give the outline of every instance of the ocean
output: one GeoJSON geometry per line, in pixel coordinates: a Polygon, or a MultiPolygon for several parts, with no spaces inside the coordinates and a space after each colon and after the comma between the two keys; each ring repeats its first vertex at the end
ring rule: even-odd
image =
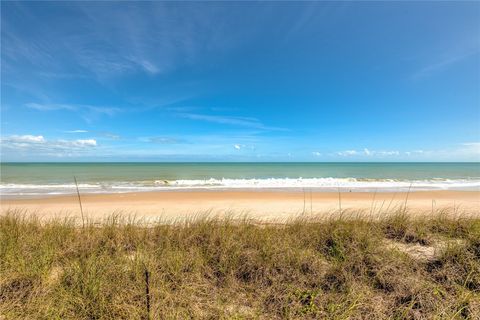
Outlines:
{"type": "Polygon", "coordinates": [[[429,190],[480,190],[480,163],[280,163],[275,163],[0,163],[0,196],[5,197],[13,197],[70,194],[75,192],[74,175],[81,193],[113,193],[146,191],[187,190],[305,190],[333,192],[341,191],[364,192],[368,191],[387,192],[429,190]]]}

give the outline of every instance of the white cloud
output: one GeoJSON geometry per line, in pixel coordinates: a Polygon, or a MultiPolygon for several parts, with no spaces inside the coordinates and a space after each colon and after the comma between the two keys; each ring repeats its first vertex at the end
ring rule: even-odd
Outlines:
{"type": "Polygon", "coordinates": [[[391,156],[399,156],[400,152],[396,150],[386,150],[388,151],[382,150],[371,150],[367,148],[364,148],[363,151],[352,150],[348,150],[342,151],[337,152],[337,155],[346,157],[351,156],[372,156],[372,157],[376,156],[380,157],[391,156]]]}
{"type": "Polygon", "coordinates": [[[72,141],[59,140],[63,143],[69,144],[73,146],[83,147],[96,146],[97,146],[97,144],[96,140],[92,139],[81,139],[72,141]]]}
{"type": "Polygon", "coordinates": [[[321,152],[316,151],[312,152],[312,155],[316,156],[320,156],[323,154],[319,153],[321,152]]]}
{"type": "Polygon", "coordinates": [[[97,141],[94,139],[87,139],[65,140],[60,139],[52,140],[46,140],[43,136],[25,135],[13,135],[0,138],[2,148],[14,154],[27,152],[28,153],[36,155],[48,155],[57,156],[63,154],[68,154],[73,155],[85,152],[97,147],[97,141]]]}
{"type": "Polygon", "coordinates": [[[367,148],[363,148],[363,152],[355,150],[338,151],[335,155],[346,157],[351,156],[383,158],[397,159],[408,158],[410,160],[419,159],[417,160],[440,161],[480,161],[480,142],[467,142],[465,143],[458,144],[449,148],[430,150],[424,150],[420,149],[403,151],[395,150],[372,150],[367,148]]]}
{"type": "MultiPolygon", "coordinates": [[[[8,139],[13,142],[18,143],[41,143],[45,142],[45,140],[43,136],[39,135],[40,136],[28,135],[13,135],[8,138],[8,139]]],[[[2,139],[2,143],[4,140],[5,139],[2,139]]]]}
{"type": "Polygon", "coordinates": [[[421,149],[417,150],[409,151],[405,152],[405,155],[413,157],[417,159],[433,161],[480,161],[480,142],[469,142],[467,143],[463,143],[447,148],[442,149],[422,150],[421,149]]]}
{"type": "Polygon", "coordinates": [[[358,151],[354,150],[347,150],[343,151],[337,152],[338,155],[343,156],[350,156],[357,155],[358,153],[358,151]]]}
{"type": "Polygon", "coordinates": [[[400,152],[395,150],[396,151],[375,151],[375,154],[382,156],[397,156],[401,153],[400,152]]]}
{"type": "Polygon", "coordinates": [[[234,147],[236,150],[240,150],[242,146],[238,144],[235,144],[234,147]]]}

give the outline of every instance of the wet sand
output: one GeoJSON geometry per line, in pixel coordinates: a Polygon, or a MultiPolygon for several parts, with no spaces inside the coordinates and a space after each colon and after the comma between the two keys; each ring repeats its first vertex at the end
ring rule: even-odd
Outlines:
{"type": "MultiPolygon", "coordinates": [[[[480,216],[480,191],[437,191],[402,193],[385,193],[351,192],[340,193],[324,192],[260,191],[181,191],[179,192],[156,192],[109,194],[85,194],[81,196],[84,214],[90,218],[97,219],[116,213],[151,219],[180,220],[205,214],[218,215],[232,214],[237,215],[247,215],[252,218],[263,220],[282,220],[296,217],[301,214],[333,214],[338,213],[341,205],[342,211],[355,210],[360,210],[367,214],[380,215],[393,208],[402,207],[406,202],[410,213],[415,214],[428,214],[437,209],[447,208],[473,215],[480,216]]],[[[9,210],[21,210],[46,218],[67,216],[74,217],[80,216],[79,202],[76,195],[69,195],[28,199],[2,199],[1,204],[2,215],[9,210]]]]}

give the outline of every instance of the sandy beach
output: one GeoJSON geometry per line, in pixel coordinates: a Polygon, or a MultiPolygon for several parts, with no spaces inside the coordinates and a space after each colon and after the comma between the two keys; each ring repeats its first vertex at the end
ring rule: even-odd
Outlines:
{"type": "MultiPolygon", "coordinates": [[[[98,219],[114,213],[118,213],[151,219],[158,218],[169,220],[183,219],[209,213],[214,215],[235,214],[244,214],[256,219],[269,220],[288,219],[303,213],[310,214],[331,213],[339,210],[339,194],[331,192],[305,192],[239,191],[183,191],[181,192],[152,192],[112,194],[86,194],[81,196],[84,213],[91,218],[98,219]]],[[[451,208],[455,207],[458,212],[465,212],[469,214],[480,215],[480,191],[429,191],[427,192],[412,192],[408,194],[407,206],[413,214],[428,214],[432,209],[451,208]]],[[[1,201],[1,210],[2,214],[12,209],[18,209],[44,217],[80,216],[78,199],[76,195],[69,195],[28,199],[10,199],[1,201]]],[[[387,193],[349,192],[340,194],[342,210],[352,209],[361,210],[367,213],[380,214],[390,208],[403,206],[407,198],[407,193],[387,193]]]]}

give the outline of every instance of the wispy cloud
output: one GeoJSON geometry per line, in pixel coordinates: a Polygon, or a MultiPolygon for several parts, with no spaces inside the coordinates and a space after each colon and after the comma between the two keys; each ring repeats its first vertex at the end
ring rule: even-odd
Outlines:
{"type": "Polygon", "coordinates": [[[480,142],[469,142],[465,143],[462,143],[462,145],[470,148],[470,147],[476,150],[480,151],[480,142]]]}
{"type": "Polygon", "coordinates": [[[86,130],[69,130],[64,132],[68,133],[88,133],[88,131],[86,130]]]}
{"type": "Polygon", "coordinates": [[[41,111],[67,110],[70,111],[89,111],[93,113],[103,114],[111,116],[122,111],[122,109],[117,107],[99,106],[88,105],[76,104],[52,104],[30,103],[26,103],[25,106],[29,108],[41,111]]]}
{"type": "Polygon", "coordinates": [[[278,131],[288,131],[284,128],[265,126],[259,119],[251,117],[231,116],[215,115],[211,115],[188,113],[178,113],[177,115],[180,117],[192,120],[204,121],[213,123],[230,125],[247,127],[256,129],[278,131]]]}
{"type": "Polygon", "coordinates": [[[91,122],[96,119],[100,116],[104,115],[109,116],[113,116],[118,113],[125,111],[122,108],[106,106],[99,106],[79,104],[67,104],[35,103],[31,102],[25,104],[26,107],[32,109],[40,111],[55,111],[62,110],[79,113],[84,120],[88,122],[91,122]]]}
{"type": "Polygon", "coordinates": [[[103,137],[108,138],[106,139],[116,140],[120,140],[121,138],[121,136],[117,134],[108,132],[99,132],[99,134],[103,137]]]}
{"type": "Polygon", "coordinates": [[[25,106],[31,109],[34,109],[40,111],[49,111],[62,110],[66,110],[73,111],[78,110],[78,107],[72,105],[62,104],[47,104],[35,103],[31,102],[33,103],[26,103],[25,106]]]}
{"type": "Polygon", "coordinates": [[[405,152],[408,157],[414,157],[417,159],[423,159],[439,161],[480,161],[480,142],[469,142],[465,143],[461,143],[453,146],[440,149],[433,149],[417,150],[405,152]]]}
{"type": "Polygon", "coordinates": [[[87,2],[71,3],[65,12],[69,20],[68,29],[64,26],[65,20],[55,17],[51,19],[43,19],[28,5],[22,3],[10,5],[3,10],[9,10],[11,18],[2,15],[2,38],[5,42],[3,53],[10,64],[26,62],[39,71],[55,74],[81,75],[85,73],[101,78],[116,76],[128,73],[144,73],[152,75],[167,73],[182,65],[195,63],[201,56],[213,51],[222,50],[231,46],[235,35],[224,28],[217,28],[212,24],[213,18],[221,24],[224,20],[217,12],[222,9],[213,7],[209,10],[197,10],[195,6],[182,6],[181,10],[177,7],[166,3],[156,2],[133,5],[129,3],[95,5],[87,2]],[[14,19],[20,15],[29,25],[36,25],[36,37],[28,36],[14,19]],[[62,66],[68,65],[68,69],[58,67],[60,61],[62,66]]]}
{"type": "Polygon", "coordinates": [[[474,55],[476,55],[480,53],[478,49],[474,50],[470,50],[466,52],[463,52],[449,55],[440,60],[438,60],[422,68],[412,75],[412,79],[418,79],[422,78],[427,77],[435,73],[448,68],[453,65],[474,55]]]}
{"type": "Polygon", "coordinates": [[[157,74],[161,72],[161,71],[159,68],[149,61],[145,60],[141,61],[138,61],[138,63],[142,66],[144,70],[151,74],[157,74]]]}
{"type": "Polygon", "coordinates": [[[198,120],[216,123],[223,124],[227,124],[243,126],[248,126],[253,127],[264,126],[258,119],[249,117],[227,116],[207,115],[187,113],[179,113],[178,115],[181,117],[193,120],[198,120]]]}
{"type": "Polygon", "coordinates": [[[162,136],[155,136],[153,137],[145,137],[139,138],[140,141],[145,142],[153,143],[158,144],[167,144],[165,145],[172,144],[178,144],[185,143],[187,142],[183,139],[178,138],[174,137],[162,136]]]}
{"type": "Polygon", "coordinates": [[[467,143],[463,143],[460,149],[459,150],[460,152],[472,155],[478,157],[480,157],[480,142],[469,142],[467,143]]]}
{"type": "MultiPolygon", "coordinates": [[[[321,6],[314,2],[306,2],[301,6],[302,10],[295,13],[298,13],[293,20],[291,24],[289,24],[290,28],[287,30],[285,32],[284,42],[287,43],[291,40],[296,38],[306,30],[313,27],[318,26],[319,21],[326,21],[330,17],[338,17],[340,18],[346,8],[352,5],[347,2],[337,2],[335,6],[331,6],[327,5],[321,6]]],[[[317,30],[323,30],[317,27],[317,30]]]]}
{"type": "Polygon", "coordinates": [[[312,155],[318,157],[322,155],[323,154],[317,151],[314,151],[313,153],[312,151],[312,155]]]}

